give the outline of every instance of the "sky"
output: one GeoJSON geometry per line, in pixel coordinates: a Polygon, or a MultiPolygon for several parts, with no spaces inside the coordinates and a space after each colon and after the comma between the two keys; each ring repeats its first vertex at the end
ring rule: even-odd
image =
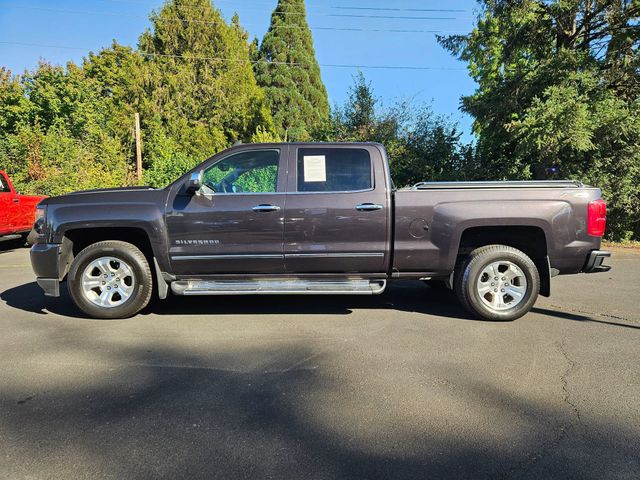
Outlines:
{"type": "MultiPolygon", "coordinates": [[[[306,0],[307,19],[312,30],[317,57],[332,105],[344,102],[354,77],[360,70],[371,83],[376,94],[385,106],[397,101],[411,99],[416,105],[430,103],[436,113],[447,115],[459,123],[467,140],[471,139],[471,118],[459,110],[460,96],[472,93],[475,87],[463,63],[450,56],[436,41],[436,31],[444,34],[466,33],[471,30],[477,10],[476,0],[325,0],[306,0]],[[346,31],[333,29],[354,29],[359,31],[346,31]]],[[[122,44],[135,46],[139,35],[149,26],[148,14],[162,5],[162,0],[0,0],[0,66],[5,66],[15,73],[34,68],[40,59],[63,65],[70,60],[80,62],[87,53],[110,45],[113,39],[122,44]]],[[[213,0],[228,20],[237,11],[241,23],[251,36],[261,40],[269,26],[270,16],[278,0],[213,0]]]]}

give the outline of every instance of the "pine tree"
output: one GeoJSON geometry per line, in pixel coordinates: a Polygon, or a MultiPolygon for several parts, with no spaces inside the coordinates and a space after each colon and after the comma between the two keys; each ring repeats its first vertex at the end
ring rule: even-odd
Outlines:
{"type": "Polygon", "coordinates": [[[316,59],[311,32],[306,21],[304,0],[280,0],[272,15],[270,27],[263,40],[258,53],[259,62],[255,66],[256,75],[259,85],[265,89],[268,103],[279,135],[291,141],[302,141],[310,139],[314,129],[325,123],[329,115],[329,104],[326,89],[321,79],[320,68],[316,59]]]}
{"type": "Polygon", "coordinates": [[[257,84],[250,59],[250,47],[247,33],[242,29],[236,15],[228,25],[220,12],[209,0],[169,0],[151,17],[152,27],[140,37],[139,52],[146,57],[145,94],[142,109],[143,130],[151,138],[144,156],[149,162],[149,181],[155,184],[165,183],[198,162],[238,140],[249,141],[260,126],[272,131],[273,127],[263,91],[257,84]]]}

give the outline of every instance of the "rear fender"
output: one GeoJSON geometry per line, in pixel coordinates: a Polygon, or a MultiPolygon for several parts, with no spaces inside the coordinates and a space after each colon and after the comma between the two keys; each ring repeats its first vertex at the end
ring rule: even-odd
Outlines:
{"type": "MultiPolygon", "coordinates": [[[[563,218],[567,219],[571,214],[571,208],[568,203],[561,201],[542,202],[538,201],[513,201],[509,203],[490,201],[481,202],[461,202],[440,204],[435,208],[433,220],[431,227],[431,240],[443,253],[440,259],[439,271],[450,271],[455,268],[461,239],[465,230],[475,227],[515,226],[528,227],[539,227],[545,234],[547,253],[554,247],[550,242],[553,229],[551,222],[561,222],[563,218]]],[[[562,231],[555,231],[555,235],[562,235],[562,231]]]]}

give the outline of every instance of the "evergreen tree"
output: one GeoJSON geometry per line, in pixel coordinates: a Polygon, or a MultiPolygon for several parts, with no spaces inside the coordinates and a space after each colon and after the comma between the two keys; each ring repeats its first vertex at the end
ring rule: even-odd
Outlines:
{"type": "Polygon", "coordinates": [[[279,136],[291,141],[302,141],[310,139],[314,130],[327,121],[329,114],[329,106],[327,93],[321,78],[320,69],[316,59],[311,32],[306,21],[304,0],[280,0],[272,15],[270,28],[264,38],[258,53],[259,62],[255,65],[256,76],[259,84],[264,88],[279,136]]]}
{"type": "Polygon", "coordinates": [[[250,48],[245,31],[240,26],[236,15],[228,25],[224,20],[220,11],[208,0],[171,0],[151,16],[152,27],[140,37],[139,51],[145,58],[145,95],[141,111],[143,126],[147,139],[145,150],[149,181],[154,184],[166,183],[199,161],[239,140],[249,141],[259,126],[272,130],[272,124],[262,89],[257,85],[249,56],[250,48]]]}
{"type": "Polygon", "coordinates": [[[545,178],[552,171],[558,177],[575,178],[601,187],[609,206],[608,224],[610,238],[640,238],[640,131],[640,2],[636,0],[481,0],[482,9],[474,29],[469,35],[440,37],[441,44],[460,59],[468,62],[469,73],[479,85],[473,94],[462,98],[462,109],[474,117],[481,163],[480,171],[485,178],[545,178]]]}

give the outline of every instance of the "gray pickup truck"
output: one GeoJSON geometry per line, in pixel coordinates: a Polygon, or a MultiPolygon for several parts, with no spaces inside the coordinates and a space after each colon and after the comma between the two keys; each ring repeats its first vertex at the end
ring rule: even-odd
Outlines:
{"type": "Polygon", "coordinates": [[[603,261],[611,253],[599,250],[606,223],[606,207],[599,190],[573,181],[422,183],[402,190],[394,187],[384,146],[372,143],[310,144],[292,143],[239,145],[215,155],[163,189],[140,187],[84,191],[44,200],[39,204],[31,260],[38,282],[47,296],[60,296],[60,283],[66,279],[71,298],[82,312],[96,318],[121,318],[134,315],[148,304],[154,291],[161,300],[171,292],[176,295],[343,294],[382,294],[390,281],[421,280],[453,289],[463,305],[475,316],[490,320],[512,320],[529,312],[539,295],[548,296],[553,275],[608,271],[603,261]]]}

